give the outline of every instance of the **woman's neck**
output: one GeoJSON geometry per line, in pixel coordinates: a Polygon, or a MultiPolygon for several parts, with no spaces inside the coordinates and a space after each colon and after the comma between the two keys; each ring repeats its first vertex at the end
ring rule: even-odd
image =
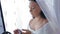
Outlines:
{"type": "Polygon", "coordinates": [[[34,18],[39,21],[41,22],[39,23],[43,23],[43,22],[47,23],[48,20],[41,17],[42,16],[38,16],[34,18]]]}
{"type": "Polygon", "coordinates": [[[35,19],[42,19],[42,17],[40,16],[36,16],[35,19]]]}

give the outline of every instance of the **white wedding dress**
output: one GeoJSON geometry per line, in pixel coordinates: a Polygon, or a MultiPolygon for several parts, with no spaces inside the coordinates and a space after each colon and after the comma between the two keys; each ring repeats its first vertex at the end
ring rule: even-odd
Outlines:
{"type": "Polygon", "coordinates": [[[38,4],[42,10],[48,20],[48,24],[45,25],[41,28],[35,31],[30,28],[30,27],[29,25],[29,29],[32,33],[33,34],[60,34],[60,0],[36,0],[38,4]]]}
{"type": "Polygon", "coordinates": [[[40,29],[36,30],[31,29],[29,25],[28,29],[31,31],[31,34],[54,34],[54,32],[48,22],[47,24],[46,24],[42,27],[40,29]]]}
{"type": "MultiPolygon", "coordinates": [[[[46,34],[60,34],[60,0],[36,0],[39,6],[39,5],[48,20],[49,25],[47,25],[47,26],[43,27],[40,31],[43,30],[43,28],[45,29],[45,28],[47,28],[48,32],[46,30],[43,31],[44,34],[46,33],[46,34]],[[53,30],[53,31],[52,30],[53,30]],[[45,32],[44,31],[45,31],[45,32]],[[52,33],[53,32],[53,33],[52,33]]],[[[41,34],[42,32],[38,34],[41,34]]],[[[38,32],[38,31],[37,32],[38,32]]]]}

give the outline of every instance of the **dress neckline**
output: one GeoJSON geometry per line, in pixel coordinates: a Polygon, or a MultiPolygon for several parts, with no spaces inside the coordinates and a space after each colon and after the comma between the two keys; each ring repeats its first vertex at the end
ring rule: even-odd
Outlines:
{"type": "Polygon", "coordinates": [[[47,26],[48,23],[45,24],[45,25],[40,28],[36,30],[33,30],[29,25],[29,28],[33,31],[39,31],[43,29],[43,28],[47,26]]]}

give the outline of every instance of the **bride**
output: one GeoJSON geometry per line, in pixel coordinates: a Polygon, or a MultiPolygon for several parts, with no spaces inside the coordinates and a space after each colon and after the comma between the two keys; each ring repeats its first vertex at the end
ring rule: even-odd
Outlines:
{"type": "Polygon", "coordinates": [[[41,9],[37,3],[36,0],[30,0],[30,5],[29,5],[31,16],[32,14],[33,19],[31,19],[29,25],[28,30],[24,29],[22,30],[25,31],[26,31],[26,33],[24,32],[21,33],[26,34],[53,34],[54,33],[49,24],[47,19],[43,13],[41,9]]]}
{"type": "MultiPolygon", "coordinates": [[[[31,19],[28,26],[28,29],[21,29],[24,30],[22,31],[22,34],[59,34],[58,32],[59,32],[59,28],[56,27],[57,25],[54,24],[59,22],[56,22],[57,20],[54,20],[54,19],[57,19],[54,17],[52,20],[49,21],[47,19],[45,16],[46,16],[46,11],[44,16],[44,13],[43,13],[44,11],[42,11],[40,5],[38,5],[38,2],[40,2],[40,1],[39,1],[38,0],[36,1],[36,0],[29,0],[30,2],[29,8],[30,8],[30,13],[31,13],[32,17],[34,17],[31,19]],[[23,31],[25,31],[24,33],[23,31]],[[37,1],[38,1],[38,2],[37,1]]],[[[50,13],[48,14],[49,17],[48,17],[50,19],[53,17],[51,15],[56,16],[53,14],[51,13],[51,15],[49,15],[50,13]]],[[[47,8],[46,6],[43,7],[47,8]]],[[[43,2],[40,3],[43,4],[43,2]]],[[[43,1],[43,0],[40,0],[43,1]]]]}

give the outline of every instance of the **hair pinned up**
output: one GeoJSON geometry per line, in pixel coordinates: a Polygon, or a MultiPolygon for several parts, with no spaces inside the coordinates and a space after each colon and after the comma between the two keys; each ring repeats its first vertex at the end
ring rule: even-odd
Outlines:
{"type": "Polygon", "coordinates": [[[32,1],[36,2],[36,0],[30,0],[28,1],[32,1]]]}

